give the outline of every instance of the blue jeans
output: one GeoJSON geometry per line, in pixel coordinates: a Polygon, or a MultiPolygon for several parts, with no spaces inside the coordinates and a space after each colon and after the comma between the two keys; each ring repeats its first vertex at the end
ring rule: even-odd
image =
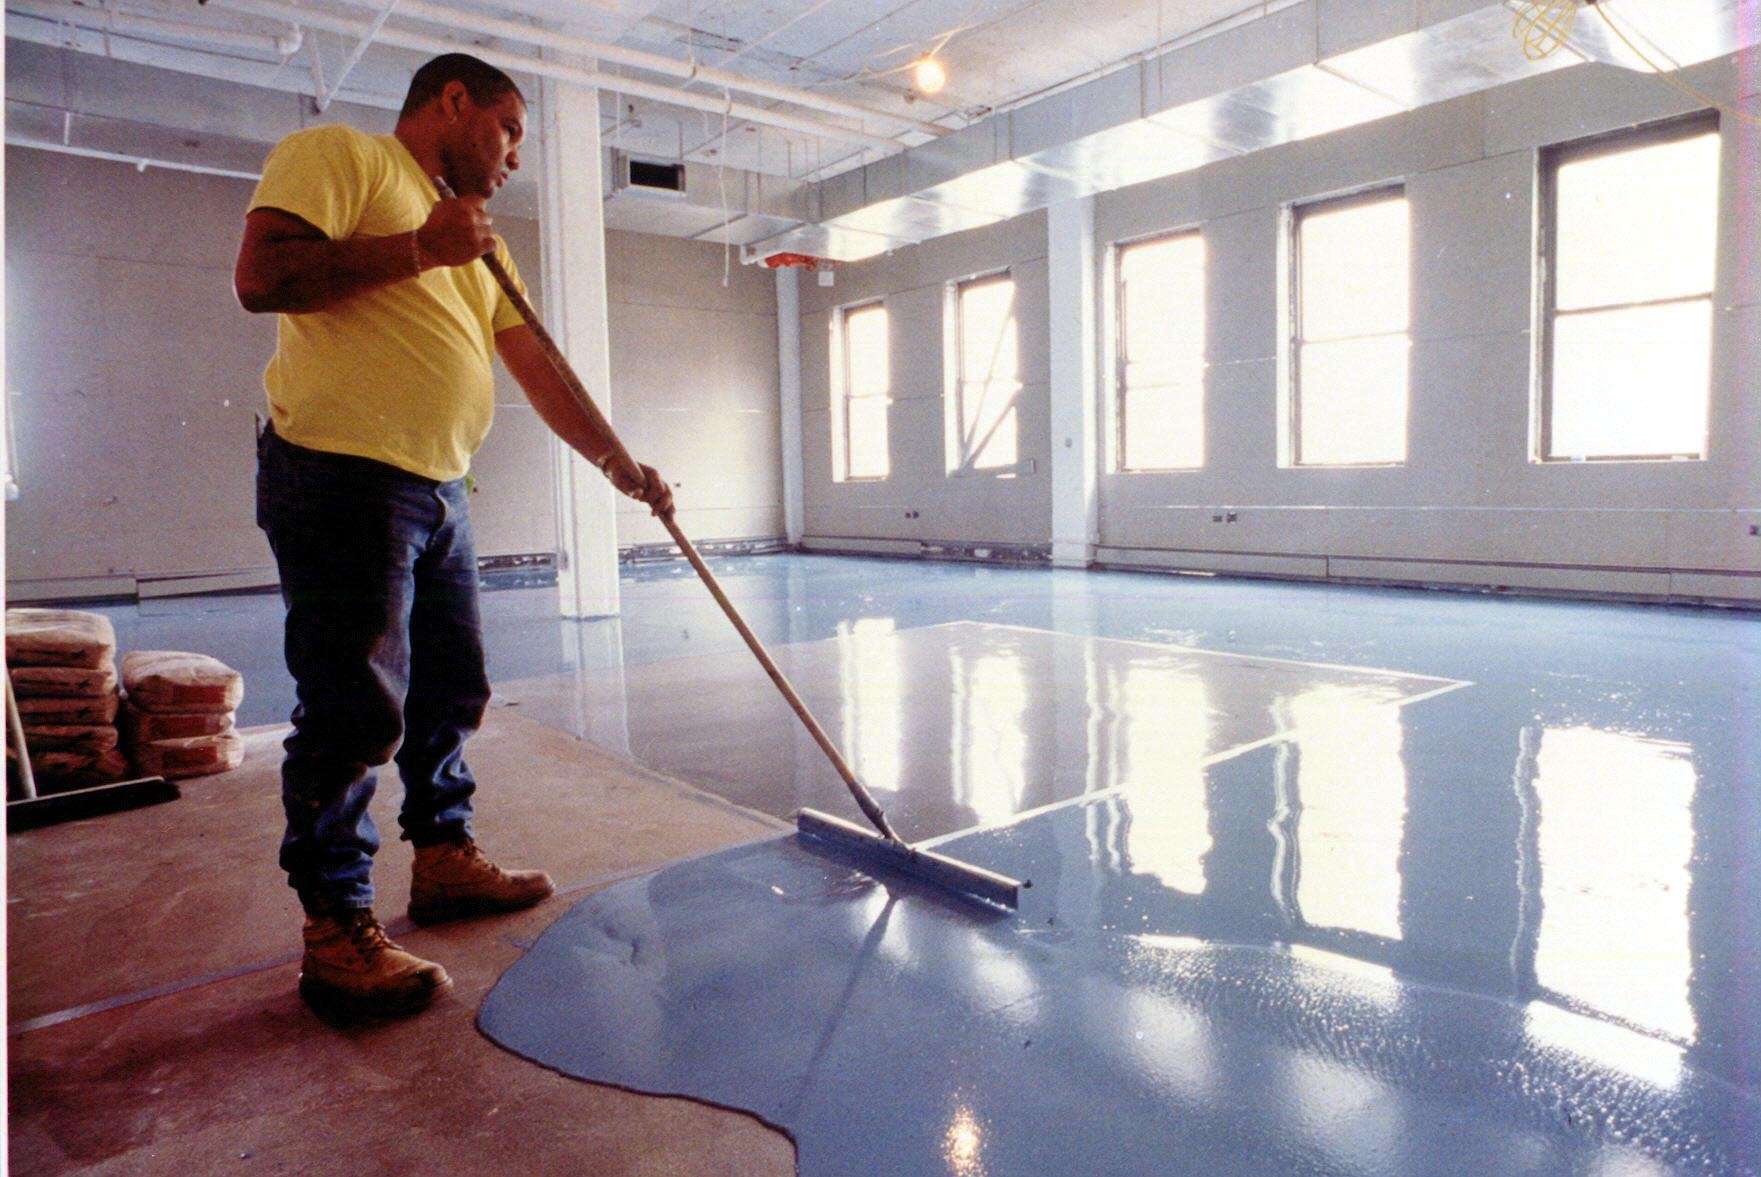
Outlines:
{"type": "Polygon", "coordinates": [[[404,837],[420,847],[470,836],[474,781],[461,753],[467,737],[479,727],[490,696],[482,649],[477,568],[463,479],[438,483],[368,459],[316,451],[290,444],[267,429],[258,441],[257,515],[278,563],[286,616],[285,653],[297,695],[282,773],[286,829],[279,860],[308,913],[372,905],[371,861],[380,839],[368,809],[376,784],[375,768],[395,757],[405,790],[399,820],[404,837]]]}

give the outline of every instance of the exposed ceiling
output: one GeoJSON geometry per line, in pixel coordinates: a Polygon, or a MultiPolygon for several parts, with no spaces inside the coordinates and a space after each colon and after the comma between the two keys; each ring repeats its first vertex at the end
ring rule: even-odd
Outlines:
{"type": "MultiPolygon", "coordinates": [[[[1008,106],[1149,53],[1156,45],[1241,11],[1265,6],[1240,0],[939,0],[753,0],[718,4],[679,0],[452,0],[459,11],[544,23],[551,28],[782,84],[953,129],[1008,106]],[[914,93],[908,67],[915,57],[937,47],[950,75],[946,89],[934,98],[914,93]]],[[[618,92],[615,81],[605,95],[607,141],[634,153],[798,178],[823,178],[883,154],[827,138],[708,113],[618,92]]],[[[262,34],[265,40],[289,32],[285,22],[163,0],[16,0],[8,5],[10,34],[22,27],[53,28],[56,14],[77,13],[81,25],[100,26],[111,12],[133,19],[133,28],[111,27],[105,42],[142,48],[199,49],[242,62],[279,63],[285,81],[308,82],[316,59],[329,84],[354,51],[356,38],[309,26],[293,56],[282,62],[273,47],[203,44],[201,29],[262,34]]],[[[354,98],[394,107],[418,53],[375,43],[352,68],[346,83],[354,98]]],[[[306,8],[371,21],[371,0],[326,1],[306,8]]],[[[607,63],[601,69],[614,76],[681,86],[680,80],[647,70],[607,63]]],[[[826,121],[888,134],[898,130],[881,121],[821,116],[826,121]]],[[[432,34],[443,31],[431,22],[410,22],[393,7],[395,23],[432,34]]],[[[723,88],[699,81],[682,87],[715,98],[723,88]]],[[[800,112],[777,99],[745,98],[760,107],[800,112]]],[[[908,135],[901,143],[922,142],[926,135],[908,135]]],[[[495,46],[495,38],[473,37],[476,43],[495,46]]]]}
{"type": "MultiPolygon", "coordinates": [[[[388,128],[412,69],[427,56],[454,46],[477,52],[532,82],[532,71],[599,87],[604,143],[634,155],[687,162],[687,197],[670,203],[624,191],[607,202],[609,226],[850,258],[1006,217],[1047,203],[1187,169],[1583,61],[1640,66],[1593,21],[1555,58],[1528,61],[1511,37],[1512,0],[1158,0],[741,0],[299,0],[7,0],[7,35],[24,67],[8,62],[7,141],[58,145],[132,158],[177,148],[177,131],[202,132],[183,164],[232,170],[332,101],[356,104],[353,121],[388,128]],[[915,93],[909,64],[931,50],[947,67],[948,87],[935,96],[915,93]],[[305,108],[248,101],[269,93],[305,108]]],[[[1651,47],[1678,66],[1756,43],[1753,0],[1619,0],[1622,15],[1637,13],[1651,47]]],[[[537,206],[529,170],[502,200],[526,210],[537,206]]]]}
{"type": "MultiPolygon", "coordinates": [[[[695,55],[700,61],[956,128],[1047,91],[1093,75],[1153,51],[1156,45],[1262,4],[1233,0],[1165,0],[1159,5],[1138,0],[904,0],[883,6],[858,0],[750,0],[720,4],[695,4],[688,0],[663,0],[621,42],[675,56],[695,55]],[[937,96],[916,94],[908,66],[931,49],[946,66],[949,82],[937,96]]],[[[859,153],[831,144],[796,141],[790,154],[762,138],[728,144],[729,165],[779,174],[832,174],[855,162],[859,153]]],[[[711,162],[719,125],[704,135],[701,119],[691,119],[671,136],[657,128],[653,146],[675,152],[682,137],[685,158],[711,162]]],[[[675,124],[668,114],[638,104],[648,128],[675,124]]]]}

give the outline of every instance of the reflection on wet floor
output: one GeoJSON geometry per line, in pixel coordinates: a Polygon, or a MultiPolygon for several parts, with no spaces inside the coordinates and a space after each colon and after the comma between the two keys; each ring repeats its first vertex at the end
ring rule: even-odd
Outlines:
{"type": "MultiPolygon", "coordinates": [[[[1496,828],[1454,856],[1408,824],[1385,888],[1396,896],[1392,926],[1380,899],[1355,906],[1280,902],[1278,894],[1309,895],[1303,806],[1282,807],[1305,789],[1300,736],[1214,764],[1198,773],[1211,843],[1189,888],[1165,884],[1166,863],[1140,861],[1130,846],[1155,811],[1151,787],[1091,795],[943,843],[946,853],[1034,880],[1016,916],[987,918],[912,881],[867,878],[786,838],[743,847],[611,888],[563,916],[489,996],[480,1024],[503,1045],[573,1075],[747,1108],[796,1137],[803,1174],[1747,1173],[1761,1163],[1761,1101],[1698,1064],[1694,1049],[1607,1019],[1586,998],[1534,982],[1535,961],[1512,953],[1535,892],[1488,904],[1479,925],[1427,919],[1423,894],[1451,885],[1483,894],[1545,867],[1516,861],[1515,826],[1496,828]],[[1459,962],[1477,952],[1497,964],[1478,981],[1459,962]]],[[[1658,993],[1669,970],[1646,979],[1647,956],[1595,938],[1602,915],[1561,936],[1581,975],[1600,977],[1604,1002],[1658,993]],[[1641,977],[1635,990],[1609,990],[1623,974],[1641,977]]],[[[1739,1010],[1709,1006],[1725,1032],[1739,1010]]],[[[1408,710],[1459,704],[1465,691],[1408,710]]],[[[1332,848],[1321,855],[1323,874],[1339,868],[1332,848]]],[[[1575,921],[1573,909],[1557,908],[1544,920],[1575,921]]]]}
{"type": "MultiPolygon", "coordinates": [[[[748,1107],[797,1135],[804,1172],[1743,1172],[1761,1168],[1752,996],[1761,990],[1761,922],[1743,885],[1761,861],[1761,833],[1729,790],[1706,790],[1702,767],[1721,745],[1672,715],[1648,733],[1599,722],[1526,691],[1371,669],[1305,664],[971,622],[900,631],[881,619],[781,651],[785,668],[912,839],[1034,882],[1014,919],[978,921],[907,882],[870,879],[782,840],[681,867],[592,899],[557,925],[485,1007],[485,1024],[502,1042],[571,1073],[748,1107]],[[1047,1145],[1043,1121],[1106,1090],[1107,1144],[1047,1145]],[[622,1022],[634,1002],[651,1037],[609,1059],[589,1039],[622,1022]],[[839,1127],[852,1120],[907,1145],[880,1153],[839,1127]],[[557,994],[593,994],[564,1016],[557,994]],[[835,1094],[817,1092],[812,1076],[839,1075],[835,1094]]],[[[502,693],[541,721],[614,710],[636,758],[781,816],[802,804],[847,811],[841,787],[741,655],[626,667],[624,683],[583,700],[574,681],[510,683],[502,693]]]]}
{"type": "MultiPolygon", "coordinates": [[[[905,838],[915,841],[1005,821],[1025,812],[1104,790],[1146,790],[1168,809],[1162,821],[1146,822],[1136,852],[1163,857],[1190,877],[1195,787],[1202,766],[1308,724],[1322,742],[1352,724],[1336,757],[1365,751],[1370,729],[1395,735],[1392,753],[1397,772],[1399,705],[1462,685],[1447,680],[1375,670],[1323,666],[976,623],[956,623],[895,632],[889,622],[857,622],[829,641],[800,643],[774,651],[779,664],[905,838]]],[[[498,698],[534,720],[567,726],[589,716],[587,738],[622,745],[640,763],[711,789],[731,800],[785,819],[804,806],[859,817],[843,785],[748,654],[739,652],[626,667],[621,677],[585,683],[571,676],[499,684],[498,698]]]]}
{"type": "Polygon", "coordinates": [[[1687,746],[1580,726],[1526,730],[1524,744],[1535,752],[1521,761],[1516,783],[1531,822],[1525,854],[1533,857],[1531,927],[1535,984],[1597,1013],[1684,1042],[1695,1039],[1695,1019],[1688,1000],[1692,958],[1689,934],[1689,899],[1696,772],[1687,746]],[[1635,968],[1630,956],[1633,944],[1643,945],[1642,967],[1635,968]]]}
{"type": "MultiPolygon", "coordinates": [[[[926,896],[769,843],[604,892],[568,915],[492,1002],[511,1042],[519,1008],[537,1008],[548,1060],[578,1072],[753,1108],[798,1133],[803,1172],[1034,1173],[1168,1172],[1561,1173],[1761,1172],[1761,1017],[1761,626],[1742,614],[1107,573],[1068,573],[788,555],[717,563],[718,573],[863,774],[918,835],[990,827],[952,840],[959,855],[1035,878],[1025,919],[977,924],[926,896]],[[578,1024],[615,1057],[579,1053],[578,1024]]],[[[782,816],[803,803],[851,814],[841,787],[688,572],[662,566],[629,576],[623,622],[558,623],[551,598],[485,597],[497,693],[525,713],[782,816]]],[[[199,639],[146,630],[170,619],[136,617],[134,645],[192,645],[239,661],[268,720],[277,647],[242,613],[221,649],[205,613],[199,639]]]]}

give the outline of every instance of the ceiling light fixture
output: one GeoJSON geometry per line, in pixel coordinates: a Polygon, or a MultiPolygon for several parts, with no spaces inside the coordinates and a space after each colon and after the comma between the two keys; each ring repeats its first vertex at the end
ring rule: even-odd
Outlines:
{"type": "Polygon", "coordinates": [[[947,80],[946,69],[934,55],[925,55],[914,64],[913,76],[916,87],[922,94],[935,94],[942,90],[947,80]]]}

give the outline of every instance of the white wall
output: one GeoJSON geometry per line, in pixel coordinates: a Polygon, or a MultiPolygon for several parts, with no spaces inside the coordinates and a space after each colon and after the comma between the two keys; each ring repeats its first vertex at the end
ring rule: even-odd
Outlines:
{"type": "MultiPolygon", "coordinates": [[[[694,542],[728,539],[777,539],[784,535],[774,279],[764,267],[742,266],[736,256],[724,271],[724,248],[712,243],[608,230],[606,244],[611,352],[613,423],[636,458],[659,469],[675,487],[678,524],[694,542]]],[[[620,546],[672,542],[664,529],[641,504],[620,498],[618,524],[620,546]]]]}
{"type": "MultiPolygon", "coordinates": [[[[8,598],[134,592],[138,583],[219,578],[216,585],[274,583],[272,558],[254,520],[254,413],[264,412],[261,375],[274,346],[274,317],[249,315],[237,306],[230,277],[252,182],[58,155],[27,148],[6,149],[7,382],[17,444],[22,495],[7,514],[8,598]]],[[[511,381],[498,370],[496,423],[473,468],[480,489],[472,504],[480,551],[485,556],[554,550],[554,530],[544,429],[511,381]]],[[[498,222],[524,275],[536,275],[536,225],[506,217],[498,222]]]]}
{"type": "MultiPolygon", "coordinates": [[[[6,148],[7,377],[23,494],[7,511],[7,596],[12,600],[275,583],[271,556],[254,520],[253,413],[263,410],[261,372],[274,348],[274,317],[247,315],[233,300],[230,275],[252,182],[6,148]]],[[[780,536],[782,530],[774,298],[768,273],[735,266],[732,286],[722,289],[722,250],[708,244],[613,233],[608,241],[615,421],[638,456],[677,479],[687,533],[706,539],[780,536]]],[[[472,506],[481,556],[551,552],[556,547],[548,431],[498,364],[496,421],[472,468],[478,487],[472,506]]],[[[502,215],[496,220],[542,311],[536,222],[502,215]]],[[[633,505],[618,520],[623,546],[665,538],[658,525],[633,505]]]]}
{"type": "MultiPolygon", "coordinates": [[[[1190,225],[1203,228],[1211,260],[1207,468],[1194,473],[1101,475],[1100,560],[1301,576],[1473,583],[1679,597],[1761,598],[1761,540],[1747,533],[1761,518],[1761,289],[1754,248],[1761,235],[1754,181],[1761,163],[1761,130],[1726,118],[1711,451],[1705,462],[1542,465],[1528,461],[1532,289],[1537,147],[1684,112],[1693,105],[1654,79],[1605,67],[1583,67],[1099,197],[1095,214],[1098,254],[1113,241],[1190,225]],[[1293,201],[1403,178],[1413,210],[1413,361],[1409,460],[1399,469],[1280,469],[1277,462],[1278,245],[1283,208],[1293,201]],[[1236,523],[1212,523],[1217,507],[1235,508],[1236,523]]],[[[1043,287],[1044,216],[1034,215],[840,269],[837,288],[803,297],[803,371],[808,537],[1050,541],[1044,489],[1024,482],[989,500],[941,474],[940,282],[958,275],[1012,263],[1043,287]],[[834,484],[830,478],[826,330],[832,305],[884,294],[894,313],[893,479],[881,484],[834,484]],[[922,507],[922,520],[904,520],[902,506],[922,507]]],[[[1696,85],[1754,111],[1761,54],[1752,52],[1687,71],[1696,85]]],[[[1046,330],[1023,305],[1023,367],[1044,381],[1046,330]]],[[[1039,408],[1023,408],[1023,455],[1044,456],[1045,385],[1035,385],[1039,408]]]]}
{"type": "Polygon", "coordinates": [[[864,539],[958,540],[1016,544],[1049,542],[1051,520],[1047,310],[1046,217],[1039,213],[907,248],[879,259],[836,269],[835,286],[826,289],[807,276],[800,283],[805,525],[808,541],[864,539]],[[1015,279],[1021,390],[1018,414],[1018,456],[1035,467],[1009,478],[980,472],[948,476],[944,454],[943,300],[947,282],[1006,267],[1015,279]],[[884,481],[837,482],[833,477],[830,423],[830,331],[838,307],[883,298],[889,315],[892,406],[889,425],[890,477],[884,481]]]}

